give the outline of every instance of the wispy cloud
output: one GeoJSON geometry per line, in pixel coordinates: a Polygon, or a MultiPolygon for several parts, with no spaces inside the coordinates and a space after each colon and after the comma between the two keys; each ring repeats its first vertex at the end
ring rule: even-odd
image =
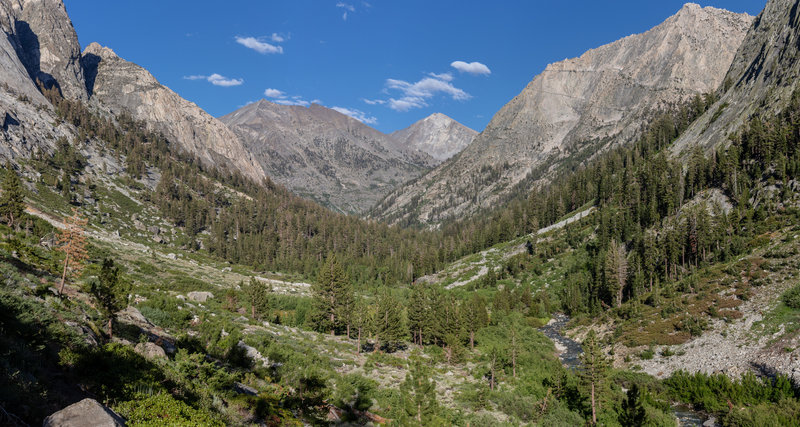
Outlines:
{"type": "Polygon", "coordinates": [[[287,97],[286,96],[284,92],[277,89],[271,88],[269,88],[264,91],[264,95],[269,98],[278,98],[278,99],[287,97]]]}
{"type": "MultiPolygon", "coordinates": [[[[260,39],[252,37],[243,37],[237,36],[235,38],[236,42],[246,47],[256,51],[262,54],[283,54],[283,47],[270,44],[260,39]]],[[[283,39],[275,33],[271,41],[275,41],[275,37],[283,39]]]]}
{"type": "Polygon", "coordinates": [[[278,35],[280,34],[274,33],[273,33],[270,38],[272,42],[278,43],[282,43],[288,39],[288,36],[278,35]]]}
{"type": "Polygon", "coordinates": [[[368,99],[362,99],[363,101],[364,102],[369,105],[383,105],[387,103],[387,101],[379,99],[372,100],[368,99]]]}
{"type": "Polygon", "coordinates": [[[350,12],[354,12],[356,11],[355,7],[351,4],[346,3],[342,2],[338,2],[336,5],[337,8],[341,8],[345,10],[342,16],[342,19],[346,21],[348,17],[348,13],[350,12]]]}
{"type": "Polygon", "coordinates": [[[340,113],[348,116],[365,124],[373,125],[378,123],[377,118],[371,116],[366,113],[356,109],[352,109],[341,107],[335,106],[330,108],[340,113]]]}
{"type": "Polygon", "coordinates": [[[294,99],[280,99],[274,100],[271,102],[278,104],[290,106],[300,106],[307,107],[311,104],[309,102],[302,99],[296,99],[292,98],[294,99]]]}
{"type": "Polygon", "coordinates": [[[187,80],[205,80],[216,86],[227,87],[238,86],[244,83],[244,79],[228,78],[216,73],[207,76],[205,75],[196,75],[184,76],[183,78],[187,80]]]}
{"type": "Polygon", "coordinates": [[[479,62],[473,62],[469,63],[462,61],[455,61],[451,63],[451,67],[455,68],[456,70],[474,75],[491,75],[491,70],[487,66],[479,62]]]}
{"type": "Polygon", "coordinates": [[[433,73],[428,73],[429,76],[434,78],[437,79],[448,82],[451,82],[454,78],[452,74],[448,72],[449,73],[443,73],[439,74],[433,73]]]}
{"type": "Polygon", "coordinates": [[[451,83],[453,79],[452,75],[448,73],[442,74],[436,74],[430,73],[428,76],[414,83],[395,79],[386,79],[386,88],[389,90],[395,90],[400,92],[402,96],[398,98],[389,98],[388,103],[389,107],[397,111],[407,111],[428,106],[428,100],[439,94],[449,95],[453,100],[464,101],[470,99],[471,95],[456,87],[451,83]]]}

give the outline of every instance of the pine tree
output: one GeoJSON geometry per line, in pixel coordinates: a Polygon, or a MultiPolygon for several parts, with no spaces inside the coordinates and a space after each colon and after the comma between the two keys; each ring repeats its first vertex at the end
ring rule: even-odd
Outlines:
{"type": "Polygon", "coordinates": [[[597,425],[597,416],[598,400],[600,391],[605,384],[606,379],[610,365],[602,351],[599,344],[594,330],[590,330],[582,345],[584,351],[581,357],[582,366],[579,374],[583,386],[588,389],[591,409],[592,413],[592,424],[597,425]]]}
{"type": "Polygon", "coordinates": [[[59,289],[59,295],[63,295],[63,290],[68,274],[77,274],[82,270],[84,262],[88,258],[87,249],[87,242],[84,229],[89,221],[79,216],[77,209],[73,209],[73,216],[65,220],[65,228],[59,231],[59,241],[60,245],[59,250],[65,254],[61,283],[59,289]]]}
{"type": "Polygon", "coordinates": [[[128,294],[131,288],[130,284],[120,278],[119,268],[115,266],[113,260],[107,258],[104,259],[101,271],[97,280],[92,281],[90,288],[91,293],[97,301],[100,310],[105,318],[107,317],[109,337],[113,339],[113,319],[116,312],[126,307],[128,302],[128,294]]]}
{"type": "Polygon", "coordinates": [[[415,420],[415,424],[422,425],[429,422],[429,418],[436,414],[438,407],[435,383],[430,379],[430,375],[424,363],[423,363],[417,355],[413,356],[405,379],[400,387],[403,404],[406,414],[415,420]]]}
{"type": "Polygon", "coordinates": [[[489,320],[487,309],[487,303],[484,298],[477,294],[473,294],[469,301],[467,302],[464,310],[465,314],[465,324],[469,333],[470,349],[474,350],[476,332],[487,325],[489,320]]]}
{"type": "Polygon", "coordinates": [[[624,244],[620,244],[615,240],[612,239],[605,260],[605,275],[607,287],[610,295],[614,297],[613,303],[615,307],[621,306],[627,278],[628,264],[626,256],[627,256],[624,244]]]}
{"type": "Polygon", "coordinates": [[[402,310],[402,307],[396,299],[385,291],[378,299],[374,321],[374,331],[377,337],[376,350],[382,346],[390,349],[396,344],[407,338],[408,332],[402,310]]]}
{"type": "Polygon", "coordinates": [[[342,299],[353,292],[347,276],[335,255],[330,254],[320,271],[316,282],[312,286],[313,304],[315,312],[315,320],[318,330],[325,331],[329,331],[331,335],[335,334],[336,327],[338,326],[337,320],[342,311],[342,299]]]}
{"type": "Polygon", "coordinates": [[[428,336],[427,334],[431,308],[430,293],[425,285],[417,283],[412,286],[410,299],[407,307],[409,326],[412,335],[412,339],[415,344],[423,345],[423,337],[428,336]]]}
{"type": "Polygon", "coordinates": [[[0,217],[5,218],[8,225],[17,228],[25,209],[24,197],[21,180],[9,162],[5,164],[5,172],[2,183],[2,193],[0,196],[0,217]]]}
{"type": "Polygon", "coordinates": [[[254,319],[259,319],[263,318],[268,314],[270,306],[270,299],[271,287],[261,283],[252,276],[247,284],[240,282],[240,286],[245,296],[245,298],[251,306],[251,317],[254,319]]]}
{"type": "Polygon", "coordinates": [[[647,420],[647,415],[642,403],[642,394],[638,385],[634,383],[631,388],[628,390],[626,399],[622,402],[622,413],[620,414],[619,421],[623,426],[640,427],[644,425],[647,420]]]}

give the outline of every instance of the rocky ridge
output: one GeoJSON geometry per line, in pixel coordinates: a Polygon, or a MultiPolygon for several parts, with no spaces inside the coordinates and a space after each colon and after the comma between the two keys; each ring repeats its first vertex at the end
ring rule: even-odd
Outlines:
{"type": "Polygon", "coordinates": [[[722,144],[726,144],[728,135],[736,130],[756,111],[766,114],[777,112],[787,105],[796,86],[796,81],[800,73],[800,0],[770,0],[757,18],[741,44],[726,77],[726,81],[731,85],[727,92],[672,145],[673,154],[684,155],[696,144],[709,151],[722,144]]]}
{"type": "Polygon", "coordinates": [[[548,179],[561,165],[578,163],[609,147],[634,140],[653,113],[685,102],[695,95],[714,91],[720,86],[752,21],[752,16],[687,3],[678,13],[647,32],[630,36],[587,52],[578,58],[569,59],[550,65],[530,82],[525,89],[498,112],[484,131],[459,155],[417,180],[391,193],[372,212],[370,216],[396,222],[436,223],[445,219],[463,216],[497,204],[521,182],[535,183],[548,179]]]}
{"type": "Polygon", "coordinates": [[[298,194],[340,211],[348,213],[362,213],[395,187],[420,175],[439,162],[422,148],[422,144],[438,153],[437,148],[447,146],[447,153],[465,144],[461,138],[468,138],[469,134],[464,127],[448,118],[444,120],[437,119],[433,125],[411,127],[408,133],[396,137],[384,134],[346,115],[317,104],[308,107],[280,105],[261,99],[219,119],[226,124],[236,133],[272,179],[298,194]],[[412,141],[426,141],[419,146],[412,141]]]}
{"type": "Polygon", "coordinates": [[[94,104],[115,114],[125,113],[137,120],[143,121],[175,143],[183,150],[196,156],[207,165],[218,166],[231,166],[246,176],[259,182],[265,177],[264,172],[236,136],[226,126],[193,103],[184,99],[168,88],[162,85],[144,68],[118,57],[111,49],[92,42],[83,52],[82,63],[87,75],[87,85],[91,99],[94,104]]]}

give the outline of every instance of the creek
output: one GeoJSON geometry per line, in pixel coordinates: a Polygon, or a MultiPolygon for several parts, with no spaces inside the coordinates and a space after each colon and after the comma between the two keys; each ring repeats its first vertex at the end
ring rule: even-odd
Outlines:
{"type": "MultiPolygon", "coordinates": [[[[582,350],[581,344],[563,335],[562,332],[570,320],[569,316],[559,313],[552,315],[552,320],[546,325],[538,329],[552,341],[553,341],[559,354],[559,358],[563,365],[571,369],[575,369],[579,367],[582,350]]],[[[687,426],[702,426],[708,419],[707,415],[693,410],[691,407],[684,405],[673,405],[673,412],[678,421],[678,425],[682,427],[687,426]]]]}

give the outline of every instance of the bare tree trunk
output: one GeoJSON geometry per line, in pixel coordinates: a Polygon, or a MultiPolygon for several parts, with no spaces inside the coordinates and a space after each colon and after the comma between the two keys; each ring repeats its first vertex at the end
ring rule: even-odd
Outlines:
{"type": "Polygon", "coordinates": [[[474,351],[474,330],[471,330],[470,333],[470,343],[471,351],[474,351]]]}
{"type": "Polygon", "coordinates": [[[361,343],[362,333],[362,329],[360,326],[358,329],[358,330],[357,351],[359,355],[361,352],[361,343]]]}
{"type": "Polygon", "coordinates": [[[492,360],[491,371],[490,386],[490,390],[494,391],[495,381],[495,373],[496,355],[493,355],[492,360]]]}
{"type": "Polygon", "coordinates": [[[59,290],[59,295],[63,295],[63,290],[65,285],[65,281],[66,277],[68,264],[69,260],[69,254],[67,254],[65,259],[63,271],[60,285],[59,290]]]}
{"type": "Polygon", "coordinates": [[[595,425],[597,424],[596,412],[595,401],[595,386],[594,381],[592,381],[591,386],[591,396],[592,418],[592,424],[595,425]]]}
{"type": "Polygon", "coordinates": [[[513,378],[516,379],[516,355],[517,351],[516,344],[516,337],[514,334],[512,337],[512,368],[513,378]]]}
{"type": "Polygon", "coordinates": [[[111,316],[108,321],[109,338],[112,339],[113,339],[113,331],[112,327],[113,315],[112,313],[111,316]]]}

